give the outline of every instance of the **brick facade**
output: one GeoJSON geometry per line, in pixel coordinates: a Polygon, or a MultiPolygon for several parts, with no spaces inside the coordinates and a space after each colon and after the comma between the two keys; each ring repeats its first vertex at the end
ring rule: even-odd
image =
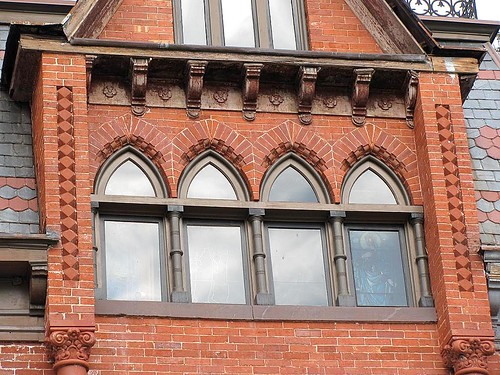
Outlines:
{"type": "MultiPolygon", "coordinates": [[[[0,374],[73,374],[68,368],[75,366],[74,374],[108,375],[119,374],[354,374],[447,375],[452,367],[456,374],[494,374],[495,366],[487,372],[486,357],[493,354],[493,334],[483,261],[479,253],[480,235],[473,178],[458,75],[440,72],[420,72],[413,130],[404,118],[368,117],[362,128],[354,125],[351,116],[315,114],[312,125],[302,125],[293,113],[259,112],[253,121],[244,120],[240,111],[203,109],[198,119],[189,118],[185,109],[147,106],[143,116],[133,114],[129,105],[88,103],[89,61],[83,53],[43,52],[41,56],[31,99],[31,111],[38,206],[31,202],[35,175],[18,176],[16,166],[4,161],[14,175],[0,178],[0,206],[6,199],[10,211],[21,206],[39,213],[40,232],[57,232],[62,240],[48,251],[48,290],[46,308],[46,349],[42,344],[0,345],[0,374]],[[132,146],[157,166],[171,198],[179,197],[179,179],[191,161],[208,149],[222,156],[240,175],[250,193],[250,201],[259,201],[264,175],[281,156],[292,153],[304,160],[321,177],[333,204],[340,204],[343,181],[356,162],[369,155],[382,162],[398,177],[408,194],[411,205],[423,206],[425,239],[436,315],[434,319],[390,322],[390,317],[370,322],[347,318],[322,320],[313,315],[308,319],[230,319],[163,316],[96,313],[93,222],[91,198],[101,166],[123,146],[132,146]],[[474,357],[472,365],[462,361],[474,357]]],[[[343,0],[305,1],[310,45],[312,51],[380,53],[381,48],[343,0]]],[[[171,1],[125,0],[100,35],[101,40],[129,40],[172,43],[174,26],[171,1]]],[[[7,137],[0,147],[11,150],[7,137]]],[[[487,131],[483,138],[493,139],[487,131]]]]}

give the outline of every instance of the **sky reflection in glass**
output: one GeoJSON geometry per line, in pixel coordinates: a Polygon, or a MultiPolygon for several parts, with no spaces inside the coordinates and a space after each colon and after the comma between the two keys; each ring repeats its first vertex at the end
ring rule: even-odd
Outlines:
{"type": "Polygon", "coordinates": [[[249,47],[255,47],[253,17],[251,0],[221,0],[222,7],[223,19],[224,38],[226,46],[249,47]]]}
{"type": "Polygon", "coordinates": [[[370,204],[397,204],[394,195],[384,180],[371,170],[368,169],[360,175],[352,186],[349,196],[349,203],[370,204]]]}
{"type": "Polygon", "coordinates": [[[296,43],[296,39],[291,0],[269,0],[270,13],[272,29],[273,47],[279,49],[287,49],[294,50],[297,48],[296,43]]]}
{"type": "Polygon", "coordinates": [[[111,300],[150,301],[161,301],[160,263],[159,223],[153,223],[115,221],[106,220],[104,223],[105,239],[107,298],[111,300]]]}
{"type": "Polygon", "coordinates": [[[192,180],[188,190],[187,197],[190,198],[213,199],[227,199],[236,200],[237,198],[235,191],[228,179],[224,176],[222,172],[211,164],[207,164],[198,172],[192,180]]]}
{"type": "Polygon", "coordinates": [[[349,230],[349,238],[353,265],[357,304],[361,306],[408,306],[400,244],[399,231],[349,230]]]}
{"type": "Polygon", "coordinates": [[[288,167],[282,171],[274,181],[269,194],[269,201],[282,202],[319,202],[312,187],[302,174],[300,174],[294,167],[288,167]]]}
{"type": "Polygon", "coordinates": [[[187,225],[187,231],[192,302],[205,303],[219,303],[246,304],[240,227],[220,226],[187,225]]]}
{"type": "Polygon", "coordinates": [[[150,181],[144,172],[134,163],[130,160],[127,160],[114,171],[108,181],[105,190],[105,194],[110,195],[141,196],[156,196],[154,189],[150,181]]]}
{"type": "Polygon", "coordinates": [[[323,243],[320,229],[276,228],[268,228],[275,299],[276,305],[293,305],[326,306],[328,302],[323,254],[323,243]]]}
{"type": "Polygon", "coordinates": [[[183,44],[207,45],[206,30],[205,12],[204,5],[204,0],[182,0],[181,4],[182,14],[183,44]]]}

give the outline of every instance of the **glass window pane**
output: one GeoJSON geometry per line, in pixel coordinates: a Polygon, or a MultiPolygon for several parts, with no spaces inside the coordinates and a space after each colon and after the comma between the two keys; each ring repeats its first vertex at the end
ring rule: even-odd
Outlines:
{"type": "Polygon", "coordinates": [[[323,243],[320,229],[274,228],[268,228],[275,300],[276,305],[298,305],[321,306],[328,305],[328,301],[323,253],[323,243]]]}
{"type": "Polygon", "coordinates": [[[286,202],[318,202],[318,199],[312,187],[302,174],[292,167],[288,167],[282,171],[274,181],[269,194],[269,201],[286,202]]]}
{"type": "Polygon", "coordinates": [[[187,225],[187,234],[192,302],[205,303],[221,303],[246,304],[242,253],[241,234],[240,227],[197,225],[187,225]]]}
{"type": "Polygon", "coordinates": [[[160,234],[159,223],[133,222],[105,220],[104,224],[107,298],[113,300],[150,301],[161,301],[160,257],[160,234]]]}
{"type": "Polygon", "coordinates": [[[291,0],[271,0],[269,2],[272,33],[273,43],[273,47],[279,49],[289,49],[294,50],[297,48],[296,43],[296,37],[293,16],[292,5],[291,0]]]}
{"type": "Polygon", "coordinates": [[[207,45],[206,25],[205,16],[204,0],[181,0],[182,21],[183,41],[184,44],[207,45]]]}
{"type": "Polygon", "coordinates": [[[349,237],[353,268],[357,303],[360,306],[408,306],[401,251],[401,244],[398,231],[354,230],[349,230],[349,237]]]}
{"type": "Polygon", "coordinates": [[[222,7],[223,19],[224,41],[226,46],[249,47],[255,47],[253,16],[251,0],[221,0],[222,7]]]}
{"type": "Polygon", "coordinates": [[[108,181],[105,190],[105,194],[110,195],[143,196],[156,196],[154,189],[149,179],[143,171],[134,163],[130,160],[128,160],[121,165],[113,172],[108,181]]]}
{"type": "Polygon", "coordinates": [[[187,197],[190,198],[215,199],[229,199],[233,200],[237,199],[235,191],[230,182],[222,172],[211,164],[208,164],[198,172],[192,180],[188,190],[187,197]]]}
{"type": "Polygon", "coordinates": [[[378,204],[397,204],[396,200],[394,195],[384,180],[371,170],[368,169],[360,175],[352,186],[349,196],[349,203],[378,204]]]}

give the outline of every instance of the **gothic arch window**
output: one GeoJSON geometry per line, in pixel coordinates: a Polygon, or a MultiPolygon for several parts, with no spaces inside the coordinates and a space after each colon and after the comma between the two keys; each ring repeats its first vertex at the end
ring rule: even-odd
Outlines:
{"type": "Polygon", "coordinates": [[[349,274],[348,283],[356,306],[402,306],[427,305],[432,303],[427,278],[427,267],[421,235],[422,225],[422,215],[410,212],[415,209],[408,205],[408,196],[398,178],[387,168],[372,157],[367,157],[356,164],[350,172],[346,175],[342,190],[342,198],[346,211],[346,216],[343,223],[349,274]],[[426,281],[419,284],[419,278],[426,281]]]}
{"type": "Polygon", "coordinates": [[[159,301],[165,299],[166,286],[165,257],[163,249],[165,242],[165,224],[161,215],[155,214],[155,210],[139,209],[139,201],[152,207],[167,196],[167,190],[154,165],[131,147],[127,147],[114,155],[103,165],[96,180],[94,200],[95,212],[95,234],[97,253],[98,272],[97,283],[97,296],[110,300],[159,301]]]}
{"type": "Polygon", "coordinates": [[[307,48],[307,40],[303,0],[174,0],[176,41],[183,44],[270,48],[294,50],[307,48]]]}

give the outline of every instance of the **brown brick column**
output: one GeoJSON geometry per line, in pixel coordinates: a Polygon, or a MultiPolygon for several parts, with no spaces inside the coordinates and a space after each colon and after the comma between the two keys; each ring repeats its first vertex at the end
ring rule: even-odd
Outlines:
{"type": "Polygon", "coordinates": [[[479,244],[479,232],[475,202],[471,168],[460,95],[459,79],[456,75],[421,73],[420,78],[419,95],[415,112],[415,135],[424,203],[425,221],[425,235],[427,247],[432,288],[438,317],[438,328],[443,358],[447,367],[454,369],[456,375],[473,374],[490,374],[487,365],[487,356],[494,354],[493,338],[486,285],[481,258],[478,254],[479,244]]]}
{"type": "Polygon", "coordinates": [[[41,231],[54,232],[60,236],[60,243],[48,251],[48,290],[46,308],[46,342],[51,351],[51,356],[57,375],[86,374],[90,347],[95,343],[93,254],[90,200],[91,187],[88,176],[89,170],[86,77],[85,58],[80,56],[43,54],[38,78],[32,100],[33,139],[36,164],[37,185],[39,189],[41,231]]]}

